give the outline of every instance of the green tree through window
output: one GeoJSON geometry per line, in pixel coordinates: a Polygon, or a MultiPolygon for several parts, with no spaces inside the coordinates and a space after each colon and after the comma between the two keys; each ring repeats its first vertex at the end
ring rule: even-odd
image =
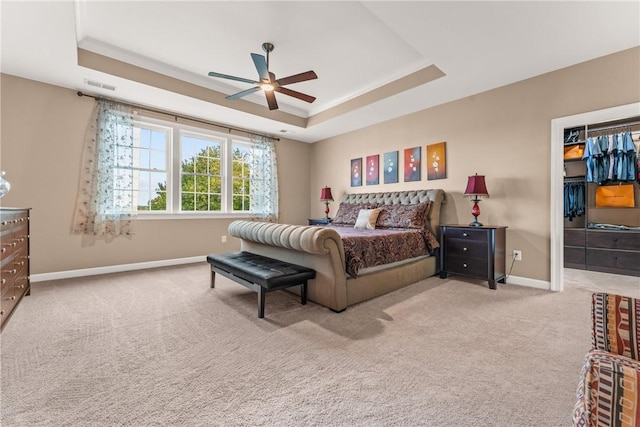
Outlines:
{"type": "MultiPolygon", "coordinates": [[[[222,206],[222,189],[221,166],[220,145],[205,147],[195,156],[181,161],[181,211],[220,211],[222,206]]],[[[249,147],[234,144],[232,165],[233,171],[233,211],[250,211],[250,158],[251,152],[249,147]]],[[[166,183],[158,183],[155,192],[157,196],[150,201],[151,210],[166,210],[166,183]]]]}

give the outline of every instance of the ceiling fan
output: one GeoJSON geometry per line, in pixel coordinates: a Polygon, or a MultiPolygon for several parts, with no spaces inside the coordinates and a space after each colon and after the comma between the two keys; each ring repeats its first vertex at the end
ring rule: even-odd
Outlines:
{"type": "Polygon", "coordinates": [[[275,74],[269,71],[269,53],[275,49],[273,43],[263,43],[262,48],[266,53],[266,57],[255,53],[250,53],[258,73],[259,79],[258,81],[209,71],[208,76],[228,79],[257,85],[254,87],[225,97],[232,100],[237,99],[258,91],[263,89],[270,110],[274,110],[278,108],[274,92],[278,92],[310,103],[314,102],[316,98],[312,96],[289,89],[282,86],[306,81],[316,79],[318,75],[313,71],[309,71],[278,79],[276,79],[275,74]]]}

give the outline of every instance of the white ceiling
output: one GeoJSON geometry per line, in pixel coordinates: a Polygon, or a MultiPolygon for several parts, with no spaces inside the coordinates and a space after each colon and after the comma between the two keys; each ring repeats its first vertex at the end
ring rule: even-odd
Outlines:
{"type": "Polygon", "coordinates": [[[1,72],[30,79],[164,109],[279,136],[282,129],[293,131],[285,137],[309,143],[632,47],[640,45],[640,2],[483,2],[380,1],[370,2],[322,2],[300,1],[273,2],[167,1],[1,1],[1,72]],[[257,115],[132,81],[78,65],[78,47],[135,65],[226,94],[248,89],[252,85],[207,77],[209,70],[256,80],[257,74],[249,53],[263,54],[261,43],[272,42],[276,48],[270,55],[270,68],[279,78],[313,69],[320,78],[288,87],[318,98],[312,105],[278,93],[279,111],[306,118],[324,112],[403,77],[433,64],[446,76],[364,105],[360,104],[317,124],[296,126],[282,121],[268,111],[262,92],[244,99],[264,106],[257,115]],[[115,85],[116,92],[86,86],[87,79],[115,85]]]}

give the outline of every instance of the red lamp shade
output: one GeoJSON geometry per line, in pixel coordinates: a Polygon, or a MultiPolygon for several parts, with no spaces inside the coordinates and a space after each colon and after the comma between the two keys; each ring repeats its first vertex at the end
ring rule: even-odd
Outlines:
{"type": "Polygon", "coordinates": [[[321,195],[320,200],[324,202],[326,206],[325,211],[326,219],[329,220],[329,213],[330,211],[329,206],[329,202],[334,200],[331,192],[331,188],[329,187],[324,187],[321,191],[321,195]]]}
{"type": "Polygon", "coordinates": [[[321,195],[320,200],[323,201],[332,201],[334,200],[332,196],[331,189],[330,187],[324,187],[321,191],[321,195]]]}
{"type": "Polygon", "coordinates": [[[467,196],[489,197],[489,194],[487,190],[485,180],[485,176],[475,174],[474,176],[469,176],[467,186],[464,195],[467,196]]]}
{"type": "Polygon", "coordinates": [[[467,197],[471,197],[474,204],[472,210],[472,214],[474,217],[474,221],[468,225],[475,226],[482,226],[482,224],[478,222],[477,218],[480,214],[480,209],[478,203],[480,200],[480,198],[488,198],[489,194],[487,190],[485,181],[485,177],[476,173],[474,176],[469,176],[467,186],[463,196],[467,197]]]}

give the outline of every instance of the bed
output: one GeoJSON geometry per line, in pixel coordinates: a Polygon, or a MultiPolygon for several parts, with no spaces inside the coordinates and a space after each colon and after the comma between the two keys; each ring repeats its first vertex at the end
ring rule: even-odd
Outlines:
{"type": "MultiPolygon", "coordinates": [[[[342,199],[332,226],[321,227],[281,224],[253,221],[235,221],[229,225],[229,234],[241,240],[241,250],[312,268],[316,271],[316,278],[308,282],[308,298],[335,311],[341,311],[349,306],[407,286],[437,273],[438,264],[437,260],[441,204],[445,202],[445,192],[440,189],[374,193],[347,194],[342,199]],[[345,250],[344,235],[347,239],[355,234],[374,235],[372,230],[354,231],[352,222],[357,220],[361,210],[381,209],[375,227],[385,230],[382,234],[406,233],[415,235],[424,232],[426,251],[420,254],[410,254],[409,258],[386,260],[379,256],[381,252],[390,252],[379,247],[374,249],[369,261],[360,259],[354,261],[353,248],[345,250]]],[[[355,254],[366,257],[356,242],[355,254]]],[[[405,237],[404,241],[418,242],[420,237],[405,237]]],[[[393,250],[395,256],[401,250],[393,250]]]]}

